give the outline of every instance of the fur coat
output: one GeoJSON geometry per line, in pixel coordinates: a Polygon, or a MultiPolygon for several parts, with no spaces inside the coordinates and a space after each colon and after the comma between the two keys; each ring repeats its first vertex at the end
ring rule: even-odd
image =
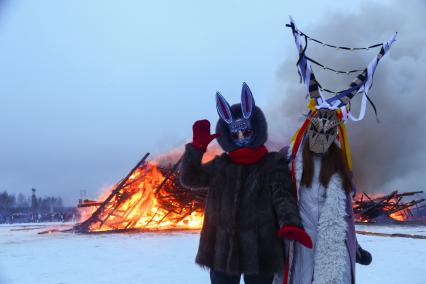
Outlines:
{"type": "MultiPolygon", "coordinates": [[[[300,188],[298,195],[299,197],[299,204],[311,208],[305,208],[302,219],[303,224],[313,240],[314,246],[313,250],[307,254],[303,252],[304,248],[298,247],[298,244],[292,244],[290,251],[290,266],[289,283],[301,283],[299,279],[308,278],[313,280],[306,282],[317,284],[346,284],[355,283],[355,256],[356,240],[354,227],[352,207],[350,194],[346,193],[343,188],[342,180],[338,174],[334,174],[331,178],[327,188],[318,189],[319,194],[323,193],[323,196],[316,199],[309,197],[304,197],[310,200],[300,200],[304,198],[300,190],[315,190],[312,188],[300,188]],[[317,211],[318,216],[314,216],[315,221],[309,220],[315,211],[317,211]],[[311,258],[313,253],[313,259],[306,261],[307,258],[311,258]],[[301,260],[301,256],[306,260],[301,260]],[[303,273],[305,277],[300,277],[303,273]]],[[[303,169],[303,164],[302,155],[300,152],[296,155],[295,162],[295,177],[299,190],[303,169]]],[[[288,157],[293,149],[290,147],[288,157]]],[[[313,183],[318,187],[319,181],[313,183]]]]}
{"type": "Polygon", "coordinates": [[[283,243],[276,233],[282,225],[300,225],[300,219],[295,198],[292,193],[292,185],[285,155],[275,152],[270,152],[261,160],[255,164],[245,165],[232,162],[226,153],[205,164],[201,163],[203,152],[188,143],[182,159],[180,175],[182,184],[194,190],[201,188],[208,188],[204,219],[196,261],[201,266],[220,271],[233,274],[248,273],[275,273],[283,270],[284,260],[284,252],[283,243]]]}

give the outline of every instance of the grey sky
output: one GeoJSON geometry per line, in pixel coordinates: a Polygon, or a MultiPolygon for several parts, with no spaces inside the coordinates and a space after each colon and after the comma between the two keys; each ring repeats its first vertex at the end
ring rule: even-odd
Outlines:
{"type": "MultiPolygon", "coordinates": [[[[360,12],[360,1],[209,1],[171,1],[39,0],[2,1],[0,16],[0,127],[2,135],[0,149],[0,190],[29,193],[32,186],[37,188],[40,195],[61,195],[69,205],[75,203],[83,189],[92,197],[96,197],[103,188],[116,182],[148,151],[157,154],[181,146],[191,135],[191,126],[194,120],[204,118],[216,121],[214,94],[217,89],[232,103],[238,101],[242,82],[246,81],[253,91],[257,105],[269,109],[286,97],[281,91],[284,78],[278,78],[283,61],[293,65],[296,54],[290,33],[284,26],[288,21],[288,15],[292,15],[301,27],[312,27],[320,23],[331,10],[337,13],[360,12]]],[[[342,33],[347,33],[346,27],[339,27],[342,33]]]]}

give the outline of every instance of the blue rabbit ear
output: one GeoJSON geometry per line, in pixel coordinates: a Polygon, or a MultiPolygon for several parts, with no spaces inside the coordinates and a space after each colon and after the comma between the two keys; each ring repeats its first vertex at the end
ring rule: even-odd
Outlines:
{"type": "Polygon", "coordinates": [[[241,105],[243,116],[245,119],[249,119],[251,117],[255,104],[253,96],[251,91],[248,85],[244,82],[242,87],[241,98],[241,105]]]}
{"type": "Polygon", "coordinates": [[[223,120],[228,124],[232,123],[233,120],[232,115],[230,109],[230,107],[228,103],[220,93],[221,92],[217,92],[216,95],[216,105],[218,113],[222,120],[223,120]]]}

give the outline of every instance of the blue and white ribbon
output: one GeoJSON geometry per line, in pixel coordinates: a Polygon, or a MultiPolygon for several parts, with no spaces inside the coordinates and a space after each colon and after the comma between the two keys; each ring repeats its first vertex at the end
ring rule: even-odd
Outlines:
{"type": "Polygon", "coordinates": [[[322,93],[322,88],[315,78],[315,77],[309,62],[310,59],[305,55],[306,47],[302,43],[302,35],[307,40],[306,36],[298,30],[292,17],[290,17],[290,25],[299,54],[298,69],[302,82],[309,94],[310,98],[316,100],[316,108],[341,109],[345,120],[348,117],[355,121],[359,121],[363,119],[365,115],[367,102],[369,99],[367,94],[372,85],[374,73],[380,60],[387,54],[391,46],[396,40],[397,32],[387,41],[382,43],[380,51],[367,66],[350,85],[350,87],[342,91],[338,92],[332,97],[328,99],[325,99],[322,93]],[[359,115],[355,117],[349,112],[347,110],[347,106],[350,105],[350,101],[357,93],[362,93],[361,106],[359,115]]]}

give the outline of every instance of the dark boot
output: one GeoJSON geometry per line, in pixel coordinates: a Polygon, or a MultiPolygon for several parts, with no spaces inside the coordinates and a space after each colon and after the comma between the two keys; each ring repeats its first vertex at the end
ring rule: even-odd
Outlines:
{"type": "Polygon", "coordinates": [[[241,275],[229,274],[223,272],[212,270],[210,270],[210,274],[211,284],[239,284],[241,275]]]}
{"type": "Polygon", "coordinates": [[[245,274],[244,276],[244,280],[245,284],[272,284],[274,278],[274,274],[245,274]]]}

